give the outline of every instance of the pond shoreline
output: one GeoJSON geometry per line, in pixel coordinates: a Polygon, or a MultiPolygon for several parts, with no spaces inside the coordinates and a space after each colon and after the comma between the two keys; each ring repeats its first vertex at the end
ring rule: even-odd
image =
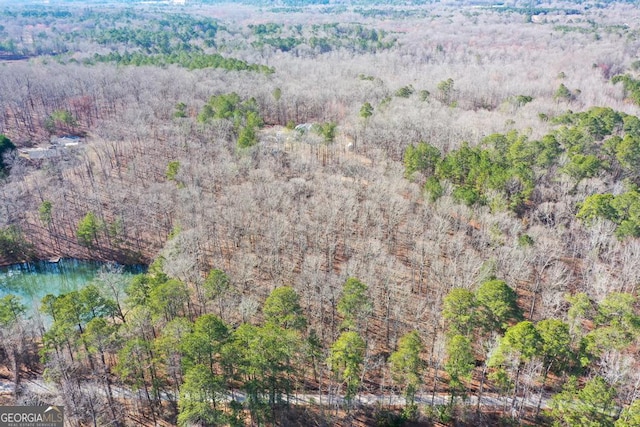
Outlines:
{"type": "Polygon", "coordinates": [[[0,265],[0,274],[13,270],[25,271],[28,272],[40,270],[63,270],[71,268],[74,266],[90,266],[98,268],[103,267],[111,268],[109,267],[122,268],[123,271],[136,273],[145,271],[149,268],[147,264],[124,264],[114,261],[108,261],[70,257],[63,257],[53,260],[46,260],[48,259],[26,261],[0,265]]]}
{"type": "Polygon", "coordinates": [[[77,252],[69,254],[55,253],[47,253],[46,251],[42,251],[40,255],[36,255],[30,258],[19,260],[15,259],[13,260],[0,256],[0,268],[7,267],[18,264],[33,263],[41,262],[56,263],[66,259],[71,259],[89,262],[104,263],[113,263],[125,266],[130,266],[143,265],[148,266],[150,263],[148,259],[143,259],[124,256],[106,256],[99,253],[92,254],[92,256],[86,256],[77,252]]]}

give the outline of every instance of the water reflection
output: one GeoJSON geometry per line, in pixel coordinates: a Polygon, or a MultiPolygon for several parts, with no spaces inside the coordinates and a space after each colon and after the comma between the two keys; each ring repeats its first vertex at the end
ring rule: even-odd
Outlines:
{"type": "Polygon", "coordinates": [[[145,266],[122,266],[122,265],[72,259],[62,259],[57,262],[50,262],[42,261],[18,264],[0,268],[0,297],[10,294],[20,295],[26,304],[31,305],[35,308],[39,306],[41,298],[48,294],[58,295],[79,289],[96,279],[103,280],[107,277],[113,280],[119,276],[124,276],[115,280],[125,287],[128,277],[145,271],[145,266]]]}

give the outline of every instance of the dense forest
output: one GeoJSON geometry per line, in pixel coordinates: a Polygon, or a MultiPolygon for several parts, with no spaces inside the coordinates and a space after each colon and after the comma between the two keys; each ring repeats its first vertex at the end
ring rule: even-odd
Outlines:
{"type": "Polygon", "coordinates": [[[233,425],[474,425],[640,426],[640,303],[640,11],[636,2],[336,1],[327,0],[122,2],[53,1],[0,5],[0,265],[63,257],[114,262],[82,289],[45,296],[36,307],[0,287],[0,385],[0,404],[64,404],[67,425],[233,425]],[[119,265],[144,264],[145,272],[129,278],[118,271],[119,265]]]}

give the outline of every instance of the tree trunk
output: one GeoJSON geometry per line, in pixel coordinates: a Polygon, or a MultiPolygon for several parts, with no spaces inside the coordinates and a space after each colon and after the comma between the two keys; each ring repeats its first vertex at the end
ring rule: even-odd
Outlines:
{"type": "Polygon", "coordinates": [[[483,365],[478,393],[476,408],[476,414],[480,414],[480,409],[483,391],[484,383],[486,372],[487,365],[486,364],[486,360],[483,365]]]}

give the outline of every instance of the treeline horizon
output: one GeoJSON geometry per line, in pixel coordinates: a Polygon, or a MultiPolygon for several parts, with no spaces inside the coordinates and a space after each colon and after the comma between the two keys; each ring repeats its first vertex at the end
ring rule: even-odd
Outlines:
{"type": "MultiPolygon", "coordinates": [[[[1,363],[17,385],[28,372],[42,373],[57,386],[53,398],[77,410],[70,415],[75,423],[210,423],[293,423],[305,413],[320,423],[426,423],[577,425],[634,425],[638,410],[638,278],[640,274],[640,120],[638,116],[640,30],[633,5],[558,3],[532,13],[528,5],[494,8],[418,3],[387,8],[334,5],[262,8],[223,6],[72,8],[5,7],[0,35],[0,50],[32,58],[0,64],[0,138],[1,163],[0,258],[5,262],[64,256],[154,265],[153,271],[129,284],[85,288],[86,295],[51,296],[43,307],[52,325],[24,318],[19,300],[2,300],[2,331],[19,331],[3,348],[1,363]],[[406,407],[286,405],[291,393],[323,392],[348,399],[358,393],[404,396],[406,407]],[[43,160],[27,159],[29,149],[49,147],[57,137],[78,136],[80,143],[43,160]],[[286,353],[266,353],[265,360],[223,358],[277,340],[287,340],[286,353]],[[415,403],[415,395],[446,393],[452,401],[439,407],[415,403]],[[497,397],[502,408],[471,407],[465,397],[497,397]],[[207,355],[191,355],[187,341],[197,338],[213,348],[207,355]],[[253,397],[240,405],[222,397],[238,389],[253,397]],[[126,399],[114,392],[123,388],[142,392],[126,399]],[[135,372],[122,363],[147,359],[135,372]],[[345,309],[349,288],[357,295],[345,309]],[[223,335],[208,337],[205,326],[223,335]],[[186,341],[165,342],[172,334],[186,341]]],[[[15,403],[39,398],[26,388],[16,388],[15,403]]]]}

